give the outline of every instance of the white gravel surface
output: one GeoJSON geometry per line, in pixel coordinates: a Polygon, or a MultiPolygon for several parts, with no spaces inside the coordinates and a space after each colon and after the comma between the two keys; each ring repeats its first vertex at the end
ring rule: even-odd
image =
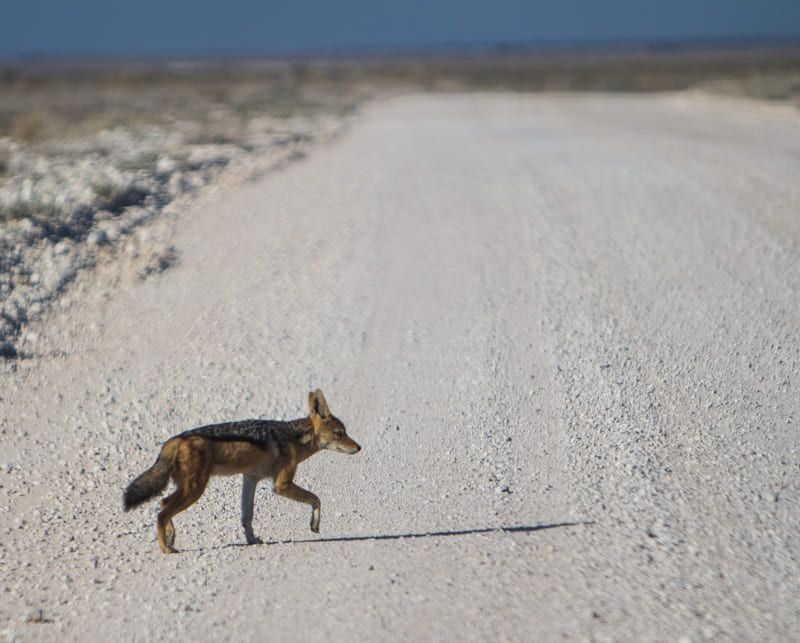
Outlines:
{"type": "Polygon", "coordinates": [[[301,161],[237,189],[221,189],[178,217],[168,234],[182,261],[147,280],[124,280],[113,262],[76,277],[68,301],[31,326],[39,339],[27,359],[3,363],[0,373],[0,628],[9,639],[47,640],[792,640],[800,633],[800,395],[800,119],[791,113],[751,103],[697,97],[455,95],[410,97],[372,104],[347,134],[301,161]],[[127,481],[152,464],[161,440],[195,424],[248,417],[287,418],[303,414],[306,392],[318,385],[363,451],[354,457],[323,452],[301,466],[297,480],[322,498],[321,535],[308,532],[308,508],[273,495],[265,483],[256,495],[255,530],[271,543],[246,547],[239,521],[239,478],[214,478],[202,500],[176,519],[178,555],[162,556],[154,540],[155,503],[123,514],[120,494],[127,481]]]}

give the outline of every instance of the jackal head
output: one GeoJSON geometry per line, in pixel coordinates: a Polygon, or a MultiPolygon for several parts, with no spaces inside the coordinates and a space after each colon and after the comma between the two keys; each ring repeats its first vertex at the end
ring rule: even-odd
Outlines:
{"type": "Polygon", "coordinates": [[[309,394],[309,416],[320,449],[328,449],[350,454],[356,454],[362,448],[353,440],[347,436],[345,426],[341,421],[331,414],[321,389],[317,389],[309,394]]]}

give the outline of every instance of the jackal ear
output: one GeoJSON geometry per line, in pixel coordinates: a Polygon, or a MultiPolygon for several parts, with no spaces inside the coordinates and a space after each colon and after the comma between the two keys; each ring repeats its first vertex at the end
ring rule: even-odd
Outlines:
{"type": "Polygon", "coordinates": [[[330,412],[327,403],[321,390],[317,389],[313,392],[309,393],[309,412],[311,416],[317,416],[324,419],[330,416],[330,412]]]}

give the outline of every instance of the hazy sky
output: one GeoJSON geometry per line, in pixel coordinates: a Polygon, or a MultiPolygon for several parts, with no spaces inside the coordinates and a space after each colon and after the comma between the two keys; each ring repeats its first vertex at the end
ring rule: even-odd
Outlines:
{"type": "Polygon", "coordinates": [[[268,53],[312,52],[382,47],[416,47],[507,42],[531,43],[753,36],[800,36],[800,0],[393,0],[285,0],[281,3],[267,0],[0,0],[0,56],[56,53],[87,54],[268,53]]]}

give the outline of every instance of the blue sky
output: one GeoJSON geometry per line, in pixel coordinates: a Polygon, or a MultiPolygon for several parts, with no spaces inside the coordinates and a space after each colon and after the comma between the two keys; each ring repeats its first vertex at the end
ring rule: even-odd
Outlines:
{"type": "Polygon", "coordinates": [[[388,3],[381,0],[216,0],[5,0],[0,11],[0,56],[35,54],[144,54],[285,53],[378,48],[414,48],[445,45],[505,43],[541,44],[559,42],[745,37],[800,36],[800,0],[397,0],[388,3]]]}

